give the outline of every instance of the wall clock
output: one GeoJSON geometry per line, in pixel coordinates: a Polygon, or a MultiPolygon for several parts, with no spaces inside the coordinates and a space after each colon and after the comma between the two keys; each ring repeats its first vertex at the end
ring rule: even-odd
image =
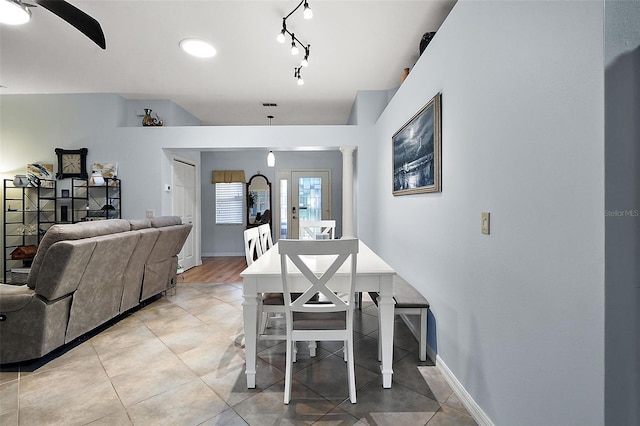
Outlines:
{"type": "Polygon", "coordinates": [[[56,147],[55,152],[58,157],[58,171],[56,175],[56,179],[61,179],[73,177],[75,178],[88,179],[88,175],[86,167],[86,157],[88,150],[86,147],[78,150],[67,150],[56,147]]]}

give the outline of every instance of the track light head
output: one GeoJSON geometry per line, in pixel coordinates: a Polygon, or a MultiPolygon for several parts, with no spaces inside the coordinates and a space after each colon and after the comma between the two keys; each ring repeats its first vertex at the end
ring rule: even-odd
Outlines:
{"type": "Polygon", "coordinates": [[[309,6],[307,1],[305,1],[304,4],[304,8],[303,13],[304,19],[308,19],[306,20],[312,19],[313,15],[313,12],[309,6]]]}
{"type": "Polygon", "coordinates": [[[301,66],[306,67],[308,67],[308,60],[310,52],[310,46],[309,44],[306,48],[305,46],[305,55],[301,62],[301,66]]]}
{"type": "Polygon", "coordinates": [[[281,31],[277,36],[276,40],[281,43],[284,43],[285,41],[285,36],[287,31],[286,28],[286,18],[283,18],[282,27],[281,31]]]}
{"type": "Polygon", "coordinates": [[[301,67],[296,67],[298,68],[294,68],[294,78],[298,79],[297,80],[297,84],[299,85],[303,85],[304,83],[304,81],[301,76],[301,67]]]}

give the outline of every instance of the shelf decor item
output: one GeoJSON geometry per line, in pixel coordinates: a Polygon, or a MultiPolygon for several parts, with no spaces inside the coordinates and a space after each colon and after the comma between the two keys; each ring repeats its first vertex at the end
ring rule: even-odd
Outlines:
{"type": "Polygon", "coordinates": [[[83,148],[76,150],[67,150],[56,147],[55,152],[58,157],[58,172],[55,177],[58,179],[62,179],[72,177],[84,179],[88,179],[88,175],[86,165],[86,158],[88,150],[87,148],[83,148]]]}
{"type": "Polygon", "coordinates": [[[143,117],[142,124],[144,127],[157,126],[163,126],[163,120],[158,117],[157,113],[155,114],[155,118],[151,116],[152,110],[150,109],[144,109],[145,113],[143,117]]]}
{"type": "Polygon", "coordinates": [[[116,179],[118,172],[118,163],[93,162],[92,169],[93,173],[100,173],[103,178],[111,178],[116,179]]]}
{"type": "Polygon", "coordinates": [[[18,174],[17,176],[16,174],[13,180],[13,183],[15,187],[24,187],[28,186],[29,182],[29,180],[27,176],[22,174],[18,174]]]}
{"type": "Polygon", "coordinates": [[[11,256],[12,260],[32,260],[35,255],[37,251],[37,247],[34,245],[30,245],[26,246],[19,246],[12,251],[11,256]]]}
{"type": "Polygon", "coordinates": [[[392,136],[393,159],[392,164],[393,169],[392,180],[393,196],[429,192],[441,192],[441,94],[438,93],[415,115],[392,136]]]}
{"type": "Polygon", "coordinates": [[[54,183],[53,164],[47,163],[32,163],[27,165],[27,176],[32,184],[32,186],[40,186],[46,188],[53,188],[54,183]]]}

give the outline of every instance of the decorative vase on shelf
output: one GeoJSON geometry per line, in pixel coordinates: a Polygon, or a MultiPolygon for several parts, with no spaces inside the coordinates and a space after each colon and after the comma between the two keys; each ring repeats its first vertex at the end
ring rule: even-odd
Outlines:
{"type": "Polygon", "coordinates": [[[15,175],[13,182],[14,186],[17,187],[25,187],[29,184],[29,180],[27,176],[19,174],[20,175],[15,175]]]}
{"type": "Polygon", "coordinates": [[[401,83],[403,83],[408,76],[410,71],[410,68],[404,68],[404,71],[400,79],[401,83]]]}
{"type": "Polygon", "coordinates": [[[143,116],[142,125],[146,127],[151,126],[163,126],[163,120],[159,118],[157,114],[155,114],[155,118],[151,116],[152,110],[150,109],[144,109],[145,115],[143,116]]]}
{"type": "Polygon", "coordinates": [[[142,120],[142,125],[145,126],[154,126],[153,118],[151,115],[152,110],[150,109],[144,109],[145,114],[142,120]]]}

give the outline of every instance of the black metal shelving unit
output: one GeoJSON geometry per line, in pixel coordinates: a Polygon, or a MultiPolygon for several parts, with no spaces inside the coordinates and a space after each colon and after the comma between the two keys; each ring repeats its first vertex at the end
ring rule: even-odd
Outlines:
{"type": "Polygon", "coordinates": [[[121,183],[120,179],[108,178],[104,178],[104,184],[100,185],[96,185],[91,179],[76,179],[72,179],[71,196],[71,220],[74,222],[113,219],[122,217],[121,210],[121,183]]]}
{"type": "Polygon", "coordinates": [[[56,192],[57,184],[56,180],[48,180],[42,179],[39,186],[15,186],[12,179],[3,179],[3,216],[4,220],[3,247],[4,264],[3,279],[5,283],[11,283],[11,269],[30,267],[31,260],[14,260],[11,255],[19,246],[37,246],[47,229],[56,222],[57,202],[56,192]]]}

